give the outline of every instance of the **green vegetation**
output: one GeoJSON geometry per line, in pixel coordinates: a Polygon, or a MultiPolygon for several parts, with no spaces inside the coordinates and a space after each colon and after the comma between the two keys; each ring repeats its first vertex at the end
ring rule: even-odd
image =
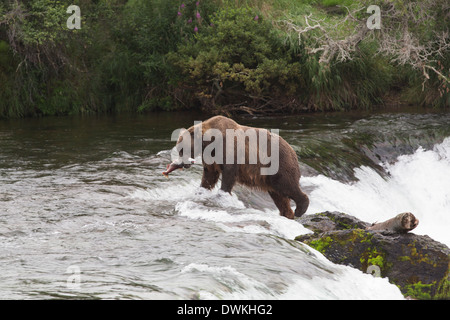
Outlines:
{"type": "Polygon", "coordinates": [[[333,241],[334,240],[330,237],[325,237],[309,242],[308,245],[320,252],[323,253],[324,253],[326,249],[330,246],[333,241]]]}
{"type": "Polygon", "coordinates": [[[358,39],[354,32],[370,16],[366,11],[366,3],[343,0],[148,0],[70,1],[37,0],[33,1],[8,1],[0,3],[0,118],[131,111],[140,112],[159,109],[172,110],[199,108],[210,113],[247,112],[251,113],[292,112],[369,108],[386,102],[399,101],[444,108],[450,104],[449,81],[450,56],[448,47],[436,36],[448,30],[441,7],[445,1],[423,1],[420,5],[411,0],[375,1],[384,11],[394,6],[393,21],[383,21],[386,33],[375,30],[358,39]],[[415,53],[428,58],[425,62],[410,54],[408,59],[398,53],[406,50],[389,45],[383,34],[389,34],[404,45],[401,31],[402,19],[410,19],[409,29],[414,40],[427,50],[415,53]],[[81,8],[81,29],[69,30],[65,24],[70,15],[66,10],[73,3],[81,8]],[[306,17],[310,17],[309,23],[324,26],[302,33],[307,25],[306,17]],[[335,52],[330,43],[339,43],[341,48],[335,52]],[[425,9],[433,19],[422,19],[425,9]],[[353,10],[352,20],[346,15],[353,10]]]}
{"type": "Polygon", "coordinates": [[[408,285],[405,286],[406,292],[406,296],[409,296],[416,299],[428,300],[432,298],[429,292],[432,287],[435,286],[435,283],[427,284],[422,284],[420,280],[419,282],[408,285]]]}
{"type": "Polygon", "coordinates": [[[366,270],[368,266],[374,265],[378,266],[382,270],[384,270],[386,261],[385,260],[385,255],[384,253],[379,251],[375,248],[371,248],[369,247],[360,258],[360,261],[364,268],[364,265],[366,270]]]}

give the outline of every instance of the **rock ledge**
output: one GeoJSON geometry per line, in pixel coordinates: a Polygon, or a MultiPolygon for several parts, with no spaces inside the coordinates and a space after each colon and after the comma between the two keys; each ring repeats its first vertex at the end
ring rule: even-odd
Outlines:
{"type": "Polygon", "coordinates": [[[375,276],[388,277],[390,282],[396,284],[405,296],[417,299],[450,299],[450,276],[449,272],[450,258],[450,249],[445,245],[432,239],[428,236],[417,235],[413,233],[400,234],[388,231],[370,231],[364,230],[371,225],[345,213],[333,212],[325,212],[312,215],[306,215],[296,220],[315,233],[296,237],[296,240],[303,242],[319,251],[331,261],[338,264],[343,264],[359,269],[364,272],[371,273],[375,276]]]}

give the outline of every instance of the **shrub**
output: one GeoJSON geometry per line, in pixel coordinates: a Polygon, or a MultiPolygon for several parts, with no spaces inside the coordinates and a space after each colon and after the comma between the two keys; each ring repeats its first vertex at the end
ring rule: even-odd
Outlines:
{"type": "Polygon", "coordinates": [[[247,8],[228,8],[220,8],[212,18],[209,27],[203,27],[195,37],[180,45],[177,51],[169,54],[169,60],[181,75],[178,79],[178,84],[190,90],[204,109],[215,112],[222,111],[226,112],[238,108],[246,108],[246,110],[256,110],[260,108],[270,106],[274,107],[273,102],[288,95],[294,95],[298,90],[302,81],[300,74],[300,63],[294,61],[289,53],[284,50],[281,41],[270,22],[259,16],[257,11],[247,8]]]}

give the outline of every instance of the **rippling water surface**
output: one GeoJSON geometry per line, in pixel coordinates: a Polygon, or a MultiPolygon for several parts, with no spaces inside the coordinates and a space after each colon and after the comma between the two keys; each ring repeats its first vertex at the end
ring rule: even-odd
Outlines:
{"type": "MultiPolygon", "coordinates": [[[[161,173],[170,160],[168,151],[174,145],[170,138],[173,129],[191,126],[194,120],[204,120],[200,114],[152,114],[143,116],[26,119],[0,122],[0,262],[2,266],[0,277],[0,299],[78,298],[169,299],[391,299],[403,298],[399,290],[385,279],[375,278],[352,268],[333,264],[311,248],[293,240],[298,235],[309,232],[300,223],[281,217],[267,195],[237,186],[232,195],[199,189],[201,170],[199,166],[175,172],[166,180],[161,173]]],[[[325,210],[341,210],[371,222],[391,217],[399,211],[413,211],[421,221],[416,233],[426,233],[449,245],[450,241],[444,232],[449,228],[450,195],[450,140],[449,113],[396,113],[311,115],[238,120],[243,124],[280,129],[280,133],[298,152],[304,176],[300,182],[312,200],[309,213],[325,210]]]]}

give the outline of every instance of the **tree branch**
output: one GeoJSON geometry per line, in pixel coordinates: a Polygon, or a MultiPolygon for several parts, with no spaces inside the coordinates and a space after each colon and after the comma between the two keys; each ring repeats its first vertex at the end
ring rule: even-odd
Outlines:
{"type": "Polygon", "coordinates": [[[320,53],[319,63],[329,64],[334,60],[340,62],[352,60],[358,44],[369,36],[373,36],[379,43],[377,54],[388,57],[394,63],[401,65],[409,65],[413,68],[422,72],[425,82],[430,78],[428,71],[434,72],[443,81],[449,83],[450,77],[446,74],[447,70],[439,70],[436,65],[450,50],[450,34],[448,28],[439,25],[435,29],[434,37],[430,38],[430,21],[437,21],[442,12],[449,12],[450,6],[446,0],[428,0],[396,3],[386,0],[379,0],[381,8],[383,25],[381,32],[375,32],[367,28],[365,16],[359,20],[355,14],[366,8],[369,2],[362,3],[363,7],[350,10],[347,6],[347,15],[338,22],[327,23],[325,19],[317,20],[313,18],[311,14],[304,16],[304,25],[298,25],[290,21],[280,21],[288,30],[297,33],[299,43],[304,45],[308,53],[313,54],[320,53]]]}

